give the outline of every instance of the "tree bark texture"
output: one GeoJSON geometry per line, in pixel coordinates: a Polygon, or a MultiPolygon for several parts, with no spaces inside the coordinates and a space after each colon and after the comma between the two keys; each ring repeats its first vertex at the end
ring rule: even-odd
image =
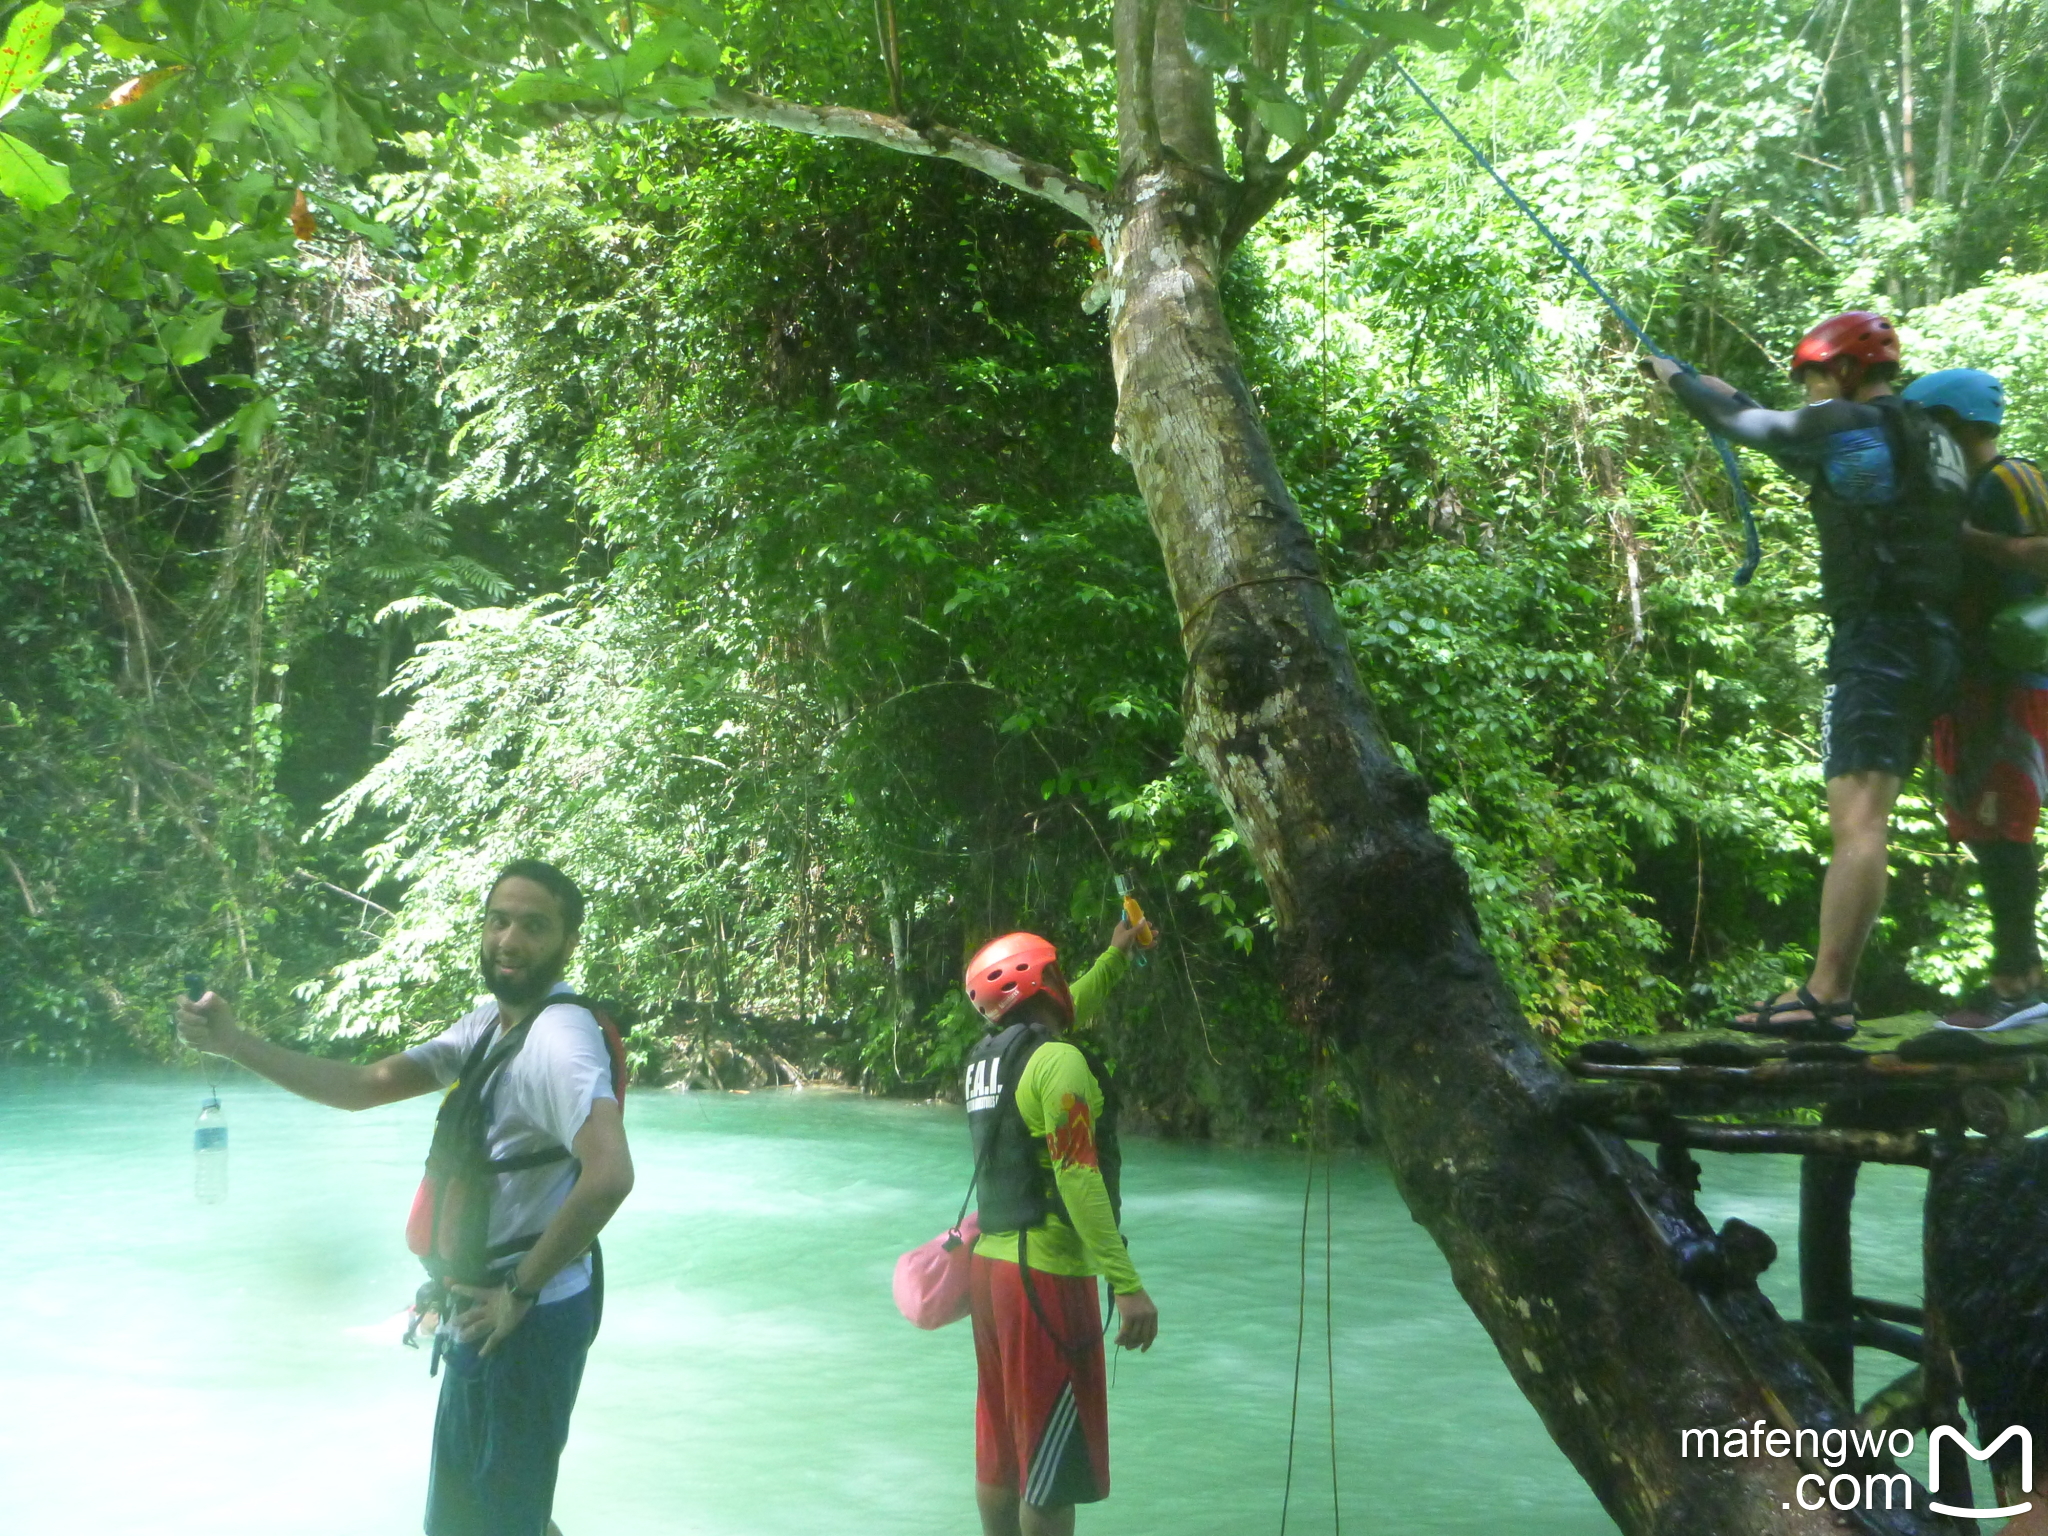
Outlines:
{"type": "Polygon", "coordinates": [[[1164,554],[1190,664],[1184,699],[1188,746],[1221,795],[1271,894],[1293,1016],[1342,1053],[1405,1201],[1448,1258],[1456,1282],[1555,1439],[1630,1536],[1754,1536],[1858,1530],[1935,1531],[1925,1516],[1849,1517],[1799,1508],[1794,1485],[1806,1469],[1793,1460],[1710,1461],[1680,1456],[1681,1430],[1759,1421],[1782,1426],[1847,1424],[1849,1411],[1750,1280],[1711,1284],[1713,1239],[1689,1201],[1616,1137],[1576,1126],[1562,1110],[1565,1083],[1482,946],[1462,867],[1429,825],[1426,788],[1396,760],[1361,681],[1307,530],[1277,466],[1224,319],[1218,286],[1228,189],[1214,158],[1212,81],[1189,63],[1180,35],[1181,0],[1125,0],[1119,7],[1122,205],[1105,220],[1119,449],[1129,459],[1164,554]]]}

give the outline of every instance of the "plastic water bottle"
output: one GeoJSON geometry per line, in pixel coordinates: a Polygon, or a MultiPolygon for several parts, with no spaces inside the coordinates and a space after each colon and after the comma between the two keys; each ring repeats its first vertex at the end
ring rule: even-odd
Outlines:
{"type": "Polygon", "coordinates": [[[196,1199],[201,1203],[211,1204],[224,1202],[228,1193],[228,1150],[225,1118],[218,1097],[208,1097],[202,1104],[195,1128],[193,1140],[195,1160],[194,1185],[196,1199]]]}

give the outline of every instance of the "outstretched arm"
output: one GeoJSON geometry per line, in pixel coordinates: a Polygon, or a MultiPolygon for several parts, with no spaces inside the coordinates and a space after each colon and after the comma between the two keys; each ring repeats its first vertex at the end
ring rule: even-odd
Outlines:
{"type": "Polygon", "coordinates": [[[427,1067],[402,1052],[365,1065],[316,1057],[284,1048],[241,1029],[227,1000],[210,991],[197,1001],[180,998],[177,1013],[178,1031],[184,1042],[202,1051],[226,1057],[301,1096],[339,1109],[360,1110],[424,1094],[438,1085],[427,1067]]]}
{"type": "Polygon", "coordinates": [[[1669,387],[1685,409],[1710,430],[1739,444],[1777,455],[1797,455],[1846,423],[1832,423],[1827,410],[1810,408],[1790,411],[1769,410],[1720,379],[1687,371],[1669,358],[1646,359],[1645,369],[1669,387]]]}

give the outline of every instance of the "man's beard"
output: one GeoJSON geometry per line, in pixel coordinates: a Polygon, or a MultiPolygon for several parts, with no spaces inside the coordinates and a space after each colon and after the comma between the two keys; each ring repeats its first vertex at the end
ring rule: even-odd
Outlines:
{"type": "Polygon", "coordinates": [[[502,1003],[521,1007],[544,998],[566,970],[566,953],[558,952],[555,956],[532,967],[528,975],[517,979],[500,976],[489,959],[480,955],[479,964],[486,987],[502,1003]]]}

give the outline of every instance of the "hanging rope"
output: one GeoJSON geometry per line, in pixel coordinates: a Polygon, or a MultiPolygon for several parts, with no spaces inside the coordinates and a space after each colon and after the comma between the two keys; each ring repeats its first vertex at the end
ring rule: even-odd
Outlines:
{"type": "MultiPolygon", "coordinates": [[[[1329,1048],[1319,1031],[1312,1031],[1307,1042],[1310,1097],[1299,1252],[1296,1346],[1291,1394],[1287,1455],[1279,1536],[1286,1536],[1291,1508],[1291,1496],[1301,1410],[1301,1393],[1308,1310],[1309,1242],[1318,1150],[1323,1156],[1324,1227],[1323,1257],[1325,1366],[1329,1420],[1332,1515],[1335,1534],[1341,1536],[1341,1501],[1337,1442],[1333,1302],[1333,1219],[1331,1192],[1333,1176],[1328,1119],[1329,1048]]],[[[1327,196],[1323,197],[1318,288],[1318,334],[1317,409],[1319,422],[1327,425],[1329,220],[1327,196]]]]}
{"type": "MultiPolygon", "coordinates": [[[[1402,63],[1398,56],[1388,55],[1396,71],[1471,156],[1636,341],[1652,355],[1678,365],[1688,373],[1697,371],[1656,346],[1630,315],[1503,176],[1402,63]]],[[[1718,434],[1710,434],[1728,479],[1743,526],[1744,560],[1734,577],[1735,586],[1747,585],[1761,560],[1760,541],[1750,501],[1731,445],[1718,434]]]]}
{"type": "Polygon", "coordinates": [[[1332,1191],[1334,1176],[1327,1124],[1327,1081],[1324,1099],[1324,1255],[1326,1378],[1329,1424],[1331,1486],[1334,1536],[1341,1536],[1341,1504],[1337,1436],[1337,1410],[1334,1359],[1334,1291],[1333,1268],[1334,1234],[1332,1191]]]}
{"type": "Polygon", "coordinates": [[[1279,1536],[1286,1536],[1291,1509],[1291,1494],[1301,1416],[1302,1380],[1307,1330],[1311,1218],[1319,1152],[1322,1164],[1325,1369],[1329,1422],[1332,1517],[1335,1536],[1341,1536],[1341,1499],[1338,1455],[1334,1349],[1333,1258],[1334,1221],[1331,1195],[1334,1173],[1328,1115],[1329,1057],[1327,1046],[1318,1036],[1310,1042],[1310,1098],[1299,1250],[1296,1340],[1285,1477],[1279,1536]]]}
{"type": "Polygon", "coordinates": [[[1300,1388],[1306,1329],[1309,1218],[1314,1180],[1314,1147],[1312,1138],[1306,1159],[1307,1175],[1304,1189],[1299,1260],[1299,1282],[1296,1349],[1295,1353],[1286,1467],[1279,1536],[1286,1536],[1290,1506],[1300,1405],[1300,1388]]]}

